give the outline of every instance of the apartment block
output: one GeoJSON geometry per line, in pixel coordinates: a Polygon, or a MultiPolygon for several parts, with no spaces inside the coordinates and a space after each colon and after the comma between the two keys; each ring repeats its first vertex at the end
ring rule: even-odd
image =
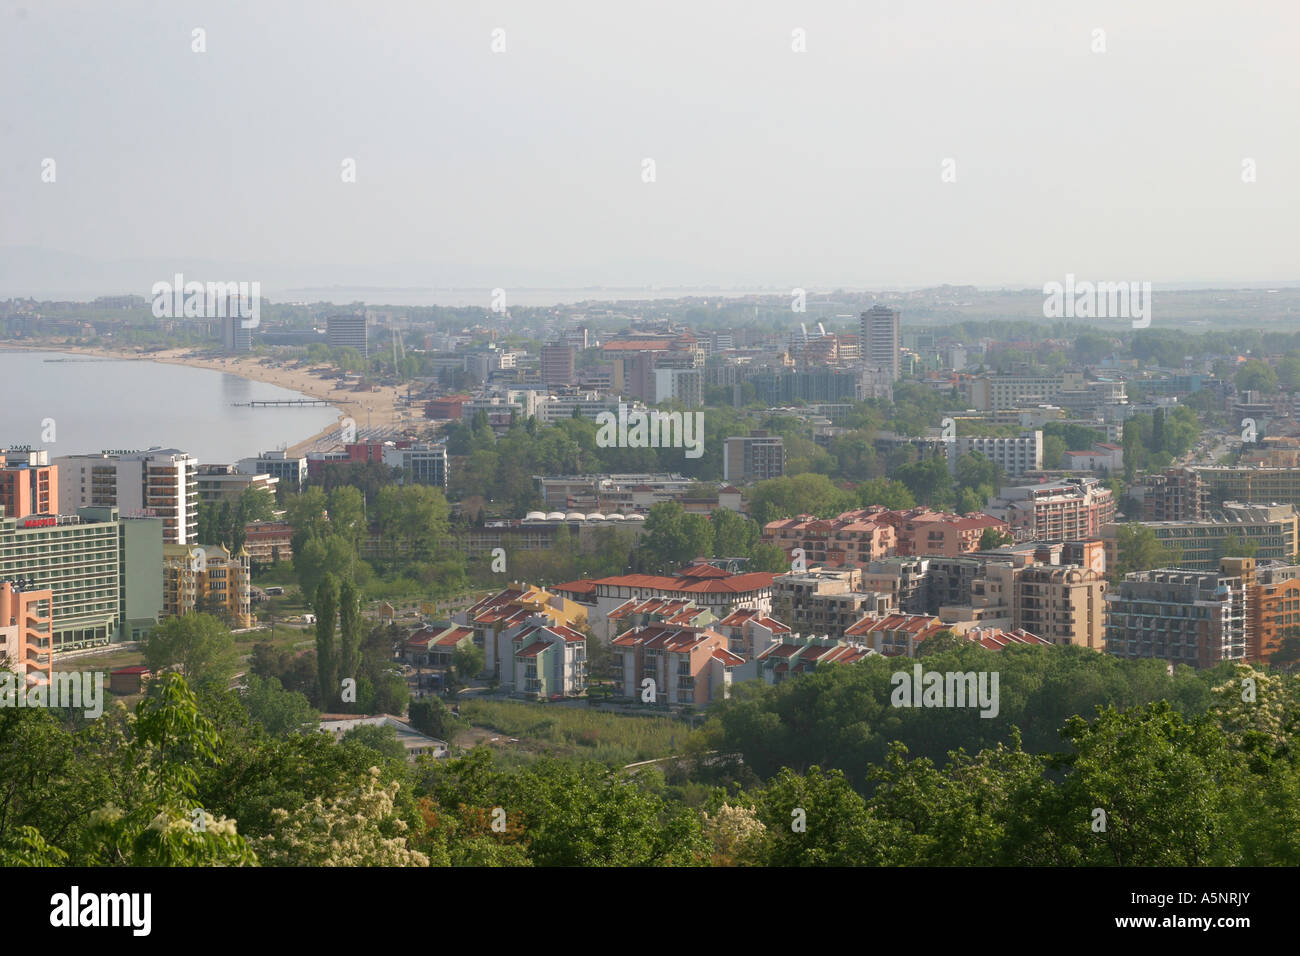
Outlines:
{"type": "Polygon", "coordinates": [[[1256,562],[1253,577],[1247,573],[1252,589],[1248,602],[1248,627],[1246,660],[1267,663],[1273,654],[1279,650],[1283,639],[1292,634],[1300,635],[1300,567],[1289,562],[1266,561],[1256,562]]]}
{"type": "Polygon", "coordinates": [[[1199,472],[1190,468],[1169,469],[1161,474],[1148,476],[1135,490],[1135,497],[1142,499],[1142,521],[1200,521],[1205,519],[1209,510],[1208,489],[1199,472]]]}
{"type": "Polygon", "coordinates": [[[26,683],[48,683],[51,677],[53,604],[53,592],[49,588],[29,587],[22,580],[0,580],[0,670],[7,670],[24,678],[26,683]]]}
{"type": "Polygon", "coordinates": [[[550,344],[542,347],[540,351],[540,372],[542,382],[549,386],[568,386],[574,383],[576,350],[568,344],[550,344]]]}
{"type": "Polygon", "coordinates": [[[654,372],[654,389],[653,402],[657,404],[667,402],[677,402],[687,408],[696,408],[703,405],[703,373],[701,368],[669,368],[655,367],[654,372]]]}
{"type": "Polygon", "coordinates": [[[1002,488],[997,498],[989,502],[984,512],[1006,522],[1016,540],[1053,541],[1099,537],[1102,527],[1114,520],[1116,505],[1111,491],[1097,478],[1067,478],[1059,481],[1002,488]]]}
{"type": "Polygon", "coordinates": [[[842,637],[847,629],[866,615],[883,616],[894,610],[892,594],[864,590],[862,586],[862,570],[852,568],[836,569],[813,568],[803,572],[795,572],[777,577],[772,581],[772,617],[800,631],[823,634],[833,638],[842,637]]]}
{"type": "Polygon", "coordinates": [[[1128,574],[1107,596],[1106,644],[1108,653],[1124,658],[1153,658],[1206,669],[1224,660],[1245,660],[1248,646],[1249,596],[1241,578],[1220,572],[1203,572],[1174,569],[1161,569],[1128,574]]]}
{"type": "Polygon", "coordinates": [[[884,369],[888,372],[891,381],[897,381],[900,373],[900,312],[882,305],[878,305],[862,313],[860,321],[860,348],[864,365],[884,369]]]}
{"type": "Polygon", "coordinates": [[[758,659],[765,650],[791,633],[792,629],[785,624],[754,609],[744,608],[735,611],[713,625],[713,629],[727,637],[729,650],[745,661],[733,669],[733,680],[739,682],[754,679],[760,675],[758,659]]]}
{"type": "Polygon", "coordinates": [[[723,465],[725,482],[755,482],[783,476],[786,462],[784,442],[782,436],[768,435],[765,431],[755,430],[747,436],[733,436],[725,439],[723,465]]]}
{"type": "MultiPolygon", "coordinates": [[[[52,591],[52,648],[54,652],[104,645],[123,638],[122,627],[128,604],[134,617],[147,618],[150,611],[140,611],[130,589],[143,586],[136,575],[127,573],[137,562],[124,567],[123,548],[156,535],[161,549],[161,521],[132,521],[130,536],[125,535],[117,508],[80,508],[76,515],[0,517],[0,580],[18,580],[52,591]]],[[[150,569],[149,580],[157,579],[161,570],[157,563],[150,569]]]]}
{"type": "Polygon", "coordinates": [[[1193,468],[1204,486],[1207,499],[1211,504],[1226,501],[1264,502],[1300,505],[1300,469],[1251,466],[1201,466],[1193,468]]]}
{"type": "Polygon", "coordinates": [[[485,673],[502,680],[515,674],[513,638],[527,627],[534,626],[543,618],[551,626],[580,630],[586,624],[587,608],[562,595],[525,583],[513,582],[502,590],[485,598],[453,617],[455,623],[472,629],[474,644],[485,652],[485,673]]]}
{"type": "Polygon", "coordinates": [[[425,484],[446,490],[449,476],[449,463],[446,445],[442,443],[399,441],[383,444],[381,459],[384,466],[401,469],[403,483],[425,484]]]}
{"type": "Polygon", "coordinates": [[[1005,533],[1008,529],[1007,521],[991,515],[976,513],[965,515],[931,511],[927,508],[922,507],[901,511],[875,510],[874,520],[890,524],[896,530],[896,553],[901,556],[937,556],[954,557],[977,550],[984,531],[990,529],[1005,533]]]}
{"type": "Polygon", "coordinates": [[[275,496],[278,479],[266,474],[240,473],[234,470],[236,466],[224,465],[199,465],[196,483],[200,503],[219,505],[228,502],[232,508],[236,506],[245,492],[250,489],[258,489],[275,496]]]}
{"type": "Polygon", "coordinates": [[[723,618],[738,608],[751,608],[770,615],[772,581],[776,575],[765,572],[734,574],[706,563],[696,562],[674,575],[629,574],[556,585],[550,590],[587,605],[589,625],[602,640],[607,638],[607,614],[630,600],[683,599],[712,612],[716,618],[723,618]]]}
{"type": "Polygon", "coordinates": [[[734,670],[746,661],[728,649],[728,639],[719,632],[706,628],[688,627],[659,623],[627,631],[614,638],[611,645],[618,692],[625,697],[644,701],[647,690],[653,690],[653,702],[670,706],[702,706],[728,697],[734,670]]]}
{"type": "Polygon", "coordinates": [[[199,497],[197,477],[198,461],[193,456],[174,448],[154,448],[143,451],[109,451],[56,458],[60,508],[70,512],[84,507],[116,507],[123,516],[160,517],[163,521],[165,542],[179,544],[196,544],[199,497]]]}
{"type": "Polygon", "coordinates": [[[1025,432],[1016,437],[959,436],[947,442],[948,463],[950,472],[955,474],[958,460],[967,454],[978,453],[1002,469],[1005,476],[1016,477],[1028,471],[1042,470],[1043,464],[1043,436],[1040,430],[1025,432]]]}
{"type": "Polygon", "coordinates": [[[756,663],[757,676],[769,684],[778,684],[792,676],[812,672],[820,665],[857,663],[877,654],[875,650],[863,644],[851,642],[841,638],[789,635],[768,646],[760,655],[756,663]]]}
{"type": "Polygon", "coordinates": [[[195,612],[207,613],[224,618],[232,628],[247,628],[252,626],[250,561],[248,553],[242,549],[234,554],[222,546],[189,546],[163,544],[163,617],[176,617],[195,612]]]}
{"type": "Polygon", "coordinates": [[[58,513],[58,497],[57,466],[50,464],[47,451],[39,451],[26,448],[0,449],[0,507],[5,515],[15,518],[24,518],[31,515],[50,515],[58,513]]]}
{"type": "Polygon", "coordinates": [[[263,474],[268,475],[277,480],[277,488],[283,488],[292,493],[300,492],[304,486],[308,475],[306,457],[292,456],[283,451],[269,451],[253,458],[242,459],[235,465],[239,473],[256,475],[263,474]]]}
{"type": "Polygon", "coordinates": [[[880,509],[865,509],[843,513],[834,518],[822,519],[804,515],[794,518],[770,522],[763,527],[762,540],[780,548],[793,560],[795,549],[802,549],[805,566],[819,565],[835,567],[843,565],[862,565],[895,552],[897,539],[895,529],[879,517],[880,509]]]}
{"type": "Polygon", "coordinates": [[[358,350],[364,356],[368,356],[368,325],[366,315],[336,315],[327,318],[326,342],[330,348],[352,347],[358,350]]]}
{"type": "Polygon", "coordinates": [[[292,541],[293,529],[288,523],[267,521],[265,522],[250,522],[244,526],[245,539],[244,547],[248,554],[251,563],[261,565],[271,565],[281,561],[288,561],[292,559],[292,541]]]}
{"type": "Polygon", "coordinates": [[[511,667],[501,676],[501,685],[507,692],[538,700],[579,696],[586,692],[587,678],[586,637],[568,626],[551,623],[548,618],[542,616],[526,620],[524,627],[511,636],[511,667]]]}
{"type": "MultiPolygon", "coordinates": [[[[1258,560],[1271,560],[1289,563],[1300,550],[1300,515],[1294,505],[1260,505],[1226,501],[1220,509],[1212,510],[1203,521],[1144,521],[1139,524],[1151,531],[1160,544],[1177,550],[1176,566],[1189,570],[1215,570],[1228,549],[1252,546],[1251,556],[1258,560]]],[[[1101,529],[1108,560],[1113,567],[1118,563],[1118,532],[1125,525],[1112,523],[1101,529]]]]}
{"type": "Polygon", "coordinates": [[[896,656],[915,657],[917,648],[923,640],[949,628],[939,618],[926,615],[896,613],[880,618],[865,617],[845,631],[845,636],[848,640],[865,645],[883,656],[896,656]]]}

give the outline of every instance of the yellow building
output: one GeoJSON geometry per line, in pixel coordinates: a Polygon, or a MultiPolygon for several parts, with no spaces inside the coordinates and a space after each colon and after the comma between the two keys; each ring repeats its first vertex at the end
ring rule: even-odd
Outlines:
{"type": "Polygon", "coordinates": [[[224,546],[213,546],[163,544],[164,607],[159,617],[179,616],[196,611],[206,612],[225,619],[232,628],[252,627],[250,561],[248,553],[242,549],[233,556],[224,546]]]}

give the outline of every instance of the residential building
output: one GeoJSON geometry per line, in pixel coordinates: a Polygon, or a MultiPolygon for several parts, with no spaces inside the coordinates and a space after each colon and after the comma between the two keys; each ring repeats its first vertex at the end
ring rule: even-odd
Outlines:
{"type": "Polygon", "coordinates": [[[687,368],[655,367],[654,372],[654,386],[653,403],[676,402],[687,408],[697,408],[703,405],[703,372],[701,368],[687,368]]]}
{"type": "Polygon", "coordinates": [[[1000,468],[1008,477],[1017,477],[1025,472],[1038,470],[1043,467],[1043,436],[1041,430],[1025,431],[1018,437],[958,436],[946,442],[949,470],[955,475],[958,460],[967,454],[978,453],[1000,468]]]}
{"type": "Polygon", "coordinates": [[[54,652],[98,646],[132,637],[123,627],[128,618],[138,621],[156,616],[160,603],[151,610],[143,609],[159,576],[159,563],[153,564],[144,578],[140,578],[141,564],[127,548],[139,548],[145,564],[150,553],[144,545],[152,535],[157,549],[161,549],[162,521],[145,519],[122,520],[116,508],[82,508],[74,515],[29,516],[24,518],[0,517],[0,580],[21,580],[52,591],[52,648],[54,652]]]}
{"type": "Polygon", "coordinates": [[[796,560],[795,549],[803,549],[804,568],[816,565],[835,567],[842,565],[864,565],[896,551],[896,530],[880,517],[882,509],[865,509],[842,513],[835,518],[821,519],[806,515],[767,523],[762,530],[762,541],[780,547],[789,559],[796,560]]]}
{"type": "Polygon", "coordinates": [[[922,507],[899,511],[889,511],[873,505],[874,521],[890,524],[896,531],[896,554],[900,556],[939,556],[954,557],[977,550],[983,533],[990,529],[1002,533],[1008,532],[1006,520],[988,514],[976,513],[961,515],[935,511],[922,507]]]}
{"type": "Polygon", "coordinates": [[[840,638],[850,626],[866,615],[884,616],[894,610],[893,597],[889,593],[865,590],[862,585],[862,570],[853,568],[812,568],[803,572],[794,572],[774,578],[772,584],[772,617],[801,631],[840,638]]]}
{"type": "Polygon", "coordinates": [[[549,386],[568,386],[573,384],[575,373],[575,349],[567,344],[553,344],[543,346],[540,351],[540,372],[542,382],[549,386]]]}
{"type": "Polygon", "coordinates": [[[1116,505],[1111,491],[1097,478],[1072,478],[1057,481],[1001,488],[999,497],[986,504],[985,512],[1006,522],[1016,540],[1049,541],[1098,537],[1102,527],[1114,520],[1116,505]]]}
{"type": "Polygon", "coordinates": [[[1109,653],[1124,658],[1154,658],[1198,668],[1209,668],[1224,660],[1245,660],[1248,643],[1249,599],[1241,578],[1223,573],[1166,569],[1129,573],[1107,596],[1106,646],[1109,653]]]}
{"type": "Polygon", "coordinates": [[[769,434],[761,430],[754,430],[747,436],[734,436],[726,438],[724,443],[723,472],[724,482],[754,482],[784,476],[786,458],[783,437],[769,434]]]}
{"type": "Polygon", "coordinates": [[[535,626],[542,617],[552,625],[578,630],[586,625],[589,609],[553,589],[549,590],[519,582],[513,582],[504,589],[479,601],[467,609],[453,616],[454,623],[471,628],[475,645],[485,650],[485,674],[503,679],[514,674],[515,660],[512,639],[526,627],[535,626]]]}
{"type": "Polygon", "coordinates": [[[33,515],[58,514],[58,467],[50,464],[47,451],[37,451],[26,448],[0,449],[0,507],[5,515],[15,518],[23,518],[33,515]]]}
{"type": "Polygon", "coordinates": [[[764,649],[754,663],[757,677],[761,677],[767,684],[777,684],[794,675],[812,672],[817,666],[827,664],[848,664],[857,663],[878,653],[873,648],[841,638],[808,636],[804,637],[796,634],[784,636],[764,649]]]}
{"type": "Polygon", "coordinates": [[[349,347],[357,349],[363,357],[368,356],[367,317],[363,314],[358,315],[335,315],[327,318],[326,342],[331,349],[349,347]]]}
{"type": "Polygon", "coordinates": [[[176,617],[197,611],[223,617],[233,629],[252,627],[250,558],[244,549],[232,555],[224,546],[189,546],[163,544],[163,617],[176,617]]]}
{"type": "Polygon", "coordinates": [[[308,474],[306,457],[288,455],[285,451],[267,451],[254,458],[241,459],[236,466],[239,473],[256,475],[265,474],[277,480],[276,488],[283,488],[292,493],[300,492],[305,484],[308,474]]]}
{"type": "Polygon", "coordinates": [[[926,615],[894,613],[881,618],[866,616],[846,630],[845,638],[852,642],[862,644],[885,656],[915,657],[917,648],[923,640],[949,628],[939,618],[926,615]]]}
{"type": "Polygon", "coordinates": [[[1251,466],[1195,466],[1190,470],[1195,471],[1204,487],[1207,500],[1210,504],[1227,501],[1283,503],[1300,506],[1300,469],[1251,466]]]}
{"type": "Polygon", "coordinates": [[[244,549],[248,552],[250,563],[267,566],[283,561],[293,560],[292,543],[293,529],[289,524],[275,521],[249,522],[244,527],[245,536],[244,549]]]}
{"type": "Polygon", "coordinates": [[[200,504],[219,505],[228,502],[233,509],[246,491],[253,488],[262,490],[274,497],[279,480],[267,474],[238,473],[232,465],[199,465],[196,481],[200,504]]]}
{"type": "Polygon", "coordinates": [[[123,516],[159,517],[163,520],[164,540],[171,544],[196,544],[199,497],[197,477],[198,463],[196,458],[176,448],[155,448],[142,451],[109,451],[56,458],[53,463],[57,468],[59,506],[69,512],[88,507],[116,507],[123,516]]]}
{"type": "Polygon", "coordinates": [[[589,625],[602,640],[607,636],[606,619],[609,612],[631,600],[670,599],[688,600],[698,607],[709,610],[717,618],[723,618],[738,608],[752,608],[770,615],[772,579],[777,575],[764,572],[733,574],[705,563],[695,563],[673,575],[653,574],[618,575],[589,581],[577,581],[555,586],[550,590],[586,605],[589,625]]]}
{"type": "Polygon", "coordinates": [[[736,665],[733,671],[733,681],[738,682],[755,679],[760,676],[758,658],[767,648],[792,633],[789,626],[752,608],[741,608],[712,625],[714,629],[728,638],[728,650],[744,660],[744,664],[736,665]]]}
{"type": "Polygon", "coordinates": [[[611,643],[617,689],[621,696],[643,701],[650,690],[650,702],[672,706],[698,707],[728,697],[734,670],[746,661],[728,649],[728,638],[716,631],[706,628],[656,623],[643,627],[633,628],[615,637],[611,643]]]}
{"type": "Polygon", "coordinates": [[[0,580],[0,671],[7,670],[24,678],[26,683],[48,683],[51,677],[53,609],[53,592],[50,588],[28,587],[23,580],[0,580]]]}
{"type": "MultiPolygon", "coordinates": [[[[1220,559],[1229,551],[1249,547],[1254,559],[1290,562],[1300,549],[1300,515],[1293,504],[1271,505],[1225,502],[1221,509],[1211,511],[1203,521],[1145,521],[1138,523],[1152,532],[1159,543],[1175,551],[1173,562],[1181,569],[1208,571],[1218,569],[1220,559]]],[[[1117,566],[1120,556],[1118,552],[1118,533],[1124,524],[1111,523],[1102,528],[1109,566],[1117,566]]]]}
{"type": "Polygon", "coordinates": [[[1175,468],[1160,474],[1148,476],[1132,493],[1142,501],[1142,521],[1200,521],[1206,518],[1209,506],[1208,489],[1198,470],[1190,468],[1175,468]]]}
{"type": "Polygon", "coordinates": [[[521,629],[511,635],[511,665],[501,676],[501,687],[509,693],[540,700],[558,697],[572,697],[585,695],[587,684],[586,638],[584,634],[568,626],[553,623],[545,615],[529,618],[521,629]]]}
{"type": "Polygon", "coordinates": [[[1267,663],[1280,648],[1283,638],[1300,632],[1300,597],[1300,565],[1275,561],[1260,561],[1255,563],[1253,575],[1246,574],[1252,584],[1247,604],[1248,627],[1246,660],[1267,663]]]}
{"type": "Polygon", "coordinates": [[[862,314],[860,322],[861,327],[860,344],[863,364],[887,370],[891,381],[899,379],[900,365],[900,312],[878,304],[862,314]]]}
{"type": "Polygon", "coordinates": [[[474,631],[472,627],[454,624],[445,626],[441,624],[426,626],[415,631],[406,641],[406,658],[414,665],[446,669],[452,666],[454,653],[458,647],[473,643],[474,631]]]}
{"type": "Polygon", "coordinates": [[[400,441],[384,443],[380,457],[385,466],[402,470],[403,483],[425,484],[446,490],[449,476],[448,455],[445,443],[400,441]]]}

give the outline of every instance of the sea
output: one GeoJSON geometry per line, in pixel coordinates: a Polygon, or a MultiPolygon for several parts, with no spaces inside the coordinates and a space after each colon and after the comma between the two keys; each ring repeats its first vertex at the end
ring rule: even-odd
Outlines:
{"type": "Polygon", "coordinates": [[[54,352],[0,350],[0,449],[24,446],[48,451],[51,458],[110,450],[143,450],[151,447],[176,448],[195,456],[201,464],[227,463],[298,443],[339,419],[339,410],[331,407],[248,407],[243,403],[308,397],[286,389],[213,370],[138,360],[105,359],[54,352]]]}

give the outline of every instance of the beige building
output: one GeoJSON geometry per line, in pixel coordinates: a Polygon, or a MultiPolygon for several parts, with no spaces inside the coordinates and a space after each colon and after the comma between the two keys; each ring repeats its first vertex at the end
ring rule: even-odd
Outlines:
{"type": "Polygon", "coordinates": [[[990,561],[983,574],[972,582],[970,605],[940,607],[939,618],[960,632],[976,626],[1022,629],[1058,646],[1075,645],[1104,651],[1106,582],[1099,572],[1076,565],[1034,564],[1023,566],[990,561]]]}
{"type": "Polygon", "coordinates": [[[182,615],[197,611],[209,613],[225,618],[233,629],[252,627],[250,561],[248,553],[242,549],[233,555],[223,546],[188,546],[163,544],[163,559],[164,605],[160,618],[182,615]]]}
{"type": "Polygon", "coordinates": [[[863,572],[859,569],[838,569],[812,568],[807,571],[787,574],[774,579],[772,585],[772,617],[796,630],[828,635],[833,638],[842,638],[846,629],[867,614],[883,616],[895,609],[891,593],[863,590],[863,572]]]}

